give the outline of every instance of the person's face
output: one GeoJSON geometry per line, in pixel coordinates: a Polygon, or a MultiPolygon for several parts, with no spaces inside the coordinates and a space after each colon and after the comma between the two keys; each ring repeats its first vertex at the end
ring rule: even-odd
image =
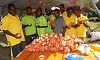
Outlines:
{"type": "Polygon", "coordinates": [[[60,11],[64,11],[64,7],[63,6],[59,6],[60,10],[60,11]]]}
{"type": "Polygon", "coordinates": [[[10,7],[9,12],[11,15],[15,16],[16,12],[16,8],[14,7],[10,7]]]}
{"type": "Polygon", "coordinates": [[[80,17],[81,11],[77,10],[75,10],[74,13],[77,17],[80,17]]]}
{"type": "Polygon", "coordinates": [[[32,10],[31,9],[27,9],[27,15],[32,15],[32,10]]]}
{"type": "Polygon", "coordinates": [[[54,11],[54,15],[56,18],[60,16],[60,15],[61,14],[56,11],[54,11]]]}
{"type": "Polygon", "coordinates": [[[68,10],[67,13],[71,15],[72,15],[73,11],[72,10],[68,10]]]}
{"type": "Polygon", "coordinates": [[[49,12],[51,11],[47,10],[45,11],[47,15],[51,13],[49,12]]]}
{"type": "Polygon", "coordinates": [[[37,14],[38,17],[42,15],[42,12],[39,10],[38,9],[37,14]]]}

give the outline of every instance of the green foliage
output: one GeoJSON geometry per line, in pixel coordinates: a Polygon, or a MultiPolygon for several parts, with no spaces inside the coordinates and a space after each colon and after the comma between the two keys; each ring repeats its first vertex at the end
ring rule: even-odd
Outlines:
{"type": "Polygon", "coordinates": [[[86,21],[93,20],[100,19],[97,17],[93,17],[89,18],[87,20],[83,20],[82,23],[85,23],[86,21]]]}

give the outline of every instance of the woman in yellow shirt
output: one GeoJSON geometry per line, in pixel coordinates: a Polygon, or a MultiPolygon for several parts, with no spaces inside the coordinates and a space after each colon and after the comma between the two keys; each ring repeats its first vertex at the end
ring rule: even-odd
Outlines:
{"type": "Polygon", "coordinates": [[[88,19],[87,17],[82,15],[81,12],[81,10],[79,6],[75,6],[73,7],[74,11],[75,16],[76,14],[76,20],[75,18],[77,26],[76,31],[77,36],[83,39],[84,40],[85,40],[86,34],[86,29],[88,26],[89,21],[87,21],[84,23],[82,23],[82,21],[88,19]]]}
{"type": "Polygon", "coordinates": [[[75,18],[75,15],[73,13],[73,9],[74,8],[70,7],[67,9],[67,13],[66,17],[64,17],[65,22],[67,26],[67,28],[65,34],[66,35],[70,36],[75,35],[76,35],[76,34],[75,21],[74,22],[75,18]]]}

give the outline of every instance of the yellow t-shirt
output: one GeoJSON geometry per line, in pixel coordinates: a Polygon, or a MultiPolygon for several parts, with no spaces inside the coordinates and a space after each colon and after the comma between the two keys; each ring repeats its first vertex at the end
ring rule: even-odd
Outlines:
{"type": "MultiPolygon", "coordinates": [[[[67,14],[64,18],[65,22],[68,27],[72,21],[73,23],[75,19],[75,15],[73,13],[70,18],[68,16],[67,18],[67,14]]],[[[72,27],[69,29],[67,27],[65,34],[66,35],[70,36],[75,35],[76,35],[76,29],[72,27]]]]}
{"type": "MultiPolygon", "coordinates": [[[[76,28],[76,33],[78,37],[86,37],[86,27],[82,24],[80,24],[80,26],[76,28]]],[[[78,19],[76,16],[77,23],[78,21],[79,20],[84,20],[88,19],[85,15],[84,17],[81,13],[81,15],[78,19]]],[[[88,21],[84,22],[87,24],[90,22],[88,21]]]]}
{"type": "Polygon", "coordinates": [[[60,15],[64,18],[67,16],[67,12],[65,11],[60,15]]]}
{"type": "Polygon", "coordinates": [[[2,24],[1,29],[3,30],[7,30],[11,32],[12,34],[16,34],[17,33],[21,34],[21,38],[19,39],[17,39],[14,37],[6,34],[7,40],[9,45],[10,44],[12,46],[13,46],[20,43],[21,41],[25,41],[24,36],[21,25],[19,18],[15,16],[13,16],[9,14],[5,16],[2,20],[2,24]]]}

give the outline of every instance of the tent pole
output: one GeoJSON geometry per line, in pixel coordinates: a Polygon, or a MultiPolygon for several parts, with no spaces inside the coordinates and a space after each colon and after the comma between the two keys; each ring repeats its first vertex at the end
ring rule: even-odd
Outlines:
{"type": "Polygon", "coordinates": [[[99,14],[100,16],[100,12],[95,4],[93,0],[91,0],[92,3],[94,7],[97,11],[99,14]]]}

